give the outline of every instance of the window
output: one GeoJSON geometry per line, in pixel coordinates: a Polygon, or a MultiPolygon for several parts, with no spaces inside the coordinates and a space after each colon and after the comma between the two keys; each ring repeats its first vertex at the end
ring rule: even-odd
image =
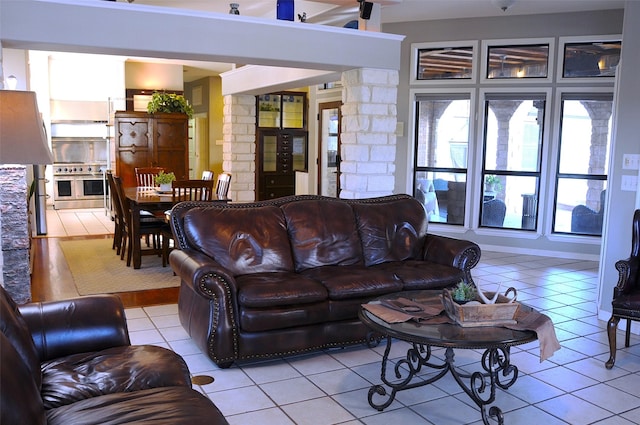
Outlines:
{"type": "Polygon", "coordinates": [[[546,101],[546,94],[485,94],[485,119],[482,179],[484,183],[480,209],[480,226],[514,229],[537,230],[537,207],[540,179],[543,128],[546,101]]]}
{"type": "Polygon", "coordinates": [[[618,64],[620,60],[620,56],[622,44],[620,36],[601,36],[596,38],[590,37],[582,37],[560,38],[560,46],[559,59],[562,65],[559,69],[558,77],[560,81],[573,82],[577,79],[590,78],[602,79],[608,77],[613,78],[618,64]]]}
{"type": "Polygon", "coordinates": [[[437,95],[420,95],[416,97],[416,143],[414,196],[424,204],[431,222],[442,222],[457,225],[464,225],[466,193],[467,168],[470,126],[470,94],[466,93],[437,95]]]}
{"type": "Polygon", "coordinates": [[[588,94],[562,93],[561,98],[561,118],[560,146],[558,155],[557,182],[553,220],[553,231],[557,233],[568,233],[600,236],[602,232],[603,207],[607,184],[613,102],[612,93],[588,94]]]}
{"type": "Polygon", "coordinates": [[[481,82],[493,82],[522,84],[527,81],[532,82],[551,82],[554,40],[550,39],[515,39],[513,40],[487,40],[482,43],[482,50],[484,55],[482,63],[481,82]]]}
{"type": "Polygon", "coordinates": [[[477,75],[477,41],[458,41],[443,43],[412,43],[411,48],[412,53],[411,60],[411,72],[410,79],[413,84],[436,84],[454,80],[456,84],[465,83],[474,83],[477,75]]]}

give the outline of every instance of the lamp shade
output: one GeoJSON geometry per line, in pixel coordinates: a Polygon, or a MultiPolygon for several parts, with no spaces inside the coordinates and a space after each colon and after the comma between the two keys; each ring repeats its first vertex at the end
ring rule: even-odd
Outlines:
{"type": "Polygon", "coordinates": [[[0,164],[18,164],[22,165],[33,164],[51,164],[53,160],[45,132],[44,125],[39,112],[35,93],[26,91],[0,90],[0,164]]]}

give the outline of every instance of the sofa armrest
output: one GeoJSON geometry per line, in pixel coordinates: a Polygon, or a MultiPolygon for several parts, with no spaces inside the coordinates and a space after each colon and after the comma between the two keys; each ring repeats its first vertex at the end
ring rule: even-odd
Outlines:
{"type": "Polygon", "coordinates": [[[170,265],[181,280],[179,307],[179,314],[182,325],[203,351],[208,352],[210,357],[221,367],[228,367],[238,355],[237,350],[238,332],[237,319],[238,315],[237,286],[233,275],[212,258],[199,251],[187,249],[172,251],[169,258],[170,265]]]}
{"type": "Polygon", "coordinates": [[[431,234],[427,234],[423,252],[424,260],[440,264],[452,266],[464,271],[466,278],[469,283],[473,283],[470,273],[471,269],[477,265],[480,259],[481,253],[480,247],[475,243],[467,240],[451,238],[443,236],[431,234]]]}
{"type": "Polygon", "coordinates": [[[37,302],[22,305],[18,307],[31,332],[39,357],[43,361],[77,353],[97,351],[113,347],[130,345],[130,341],[123,304],[116,295],[97,295],[59,301],[37,302]]]}

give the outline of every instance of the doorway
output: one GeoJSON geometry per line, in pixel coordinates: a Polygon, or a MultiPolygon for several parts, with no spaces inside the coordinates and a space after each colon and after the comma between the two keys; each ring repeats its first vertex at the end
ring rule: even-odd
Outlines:
{"type": "Polygon", "coordinates": [[[208,117],[208,113],[199,113],[194,115],[189,124],[189,179],[200,179],[203,171],[210,169],[209,158],[209,140],[208,117]]]}
{"type": "Polygon", "coordinates": [[[341,110],[342,102],[338,101],[322,103],[318,104],[319,112],[319,132],[318,139],[320,142],[318,145],[318,192],[320,195],[339,198],[340,190],[340,163],[341,159],[340,155],[341,149],[340,135],[341,123],[341,110]]]}

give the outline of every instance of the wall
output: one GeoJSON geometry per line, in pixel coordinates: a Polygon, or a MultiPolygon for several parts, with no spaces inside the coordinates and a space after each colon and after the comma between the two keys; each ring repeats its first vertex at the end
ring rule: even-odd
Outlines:
{"type": "Polygon", "coordinates": [[[640,123],[638,119],[640,115],[640,86],[637,82],[637,75],[640,68],[640,57],[638,45],[635,41],[640,39],[640,2],[627,0],[625,8],[623,39],[634,41],[630,43],[623,42],[622,61],[618,68],[618,85],[616,96],[613,136],[613,144],[610,157],[611,181],[607,203],[609,207],[605,210],[603,246],[600,261],[600,291],[598,301],[601,319],[606,320],[610,316],[613,290],[619,276],[615,268],[615,261],[628,258],[631,251],[631,231],[633,212],[636,207],[634,193],[620,190],[623,175],[637,175],[637,171],[622,169],[623,154],[640,154],[640,144],[637,139],[640,132],[640,123]]]}
{"type": "MultiPolygon", "coordinates": [[[[410,128],[412,103],[409,92],[410,88],[416,88],[409,83],[411,56],[411,43],[443,41],[510,39],[524,38],[622,34],[623,10],[604,11],[564,14],[505,16],[497,17],[385,24],[382,29],[386,32],[406,35],[401,50],[401,60],[400,81],[398,89],[398,121],[405,123],[406,128],[410,128]]],[[[592,243],[580,243],[585,239],[561,240],[544,235],[525,238],[515,237],[514,231],[480,235],[474,231],[458,227],[431,225],[430,231],[456,237],[465,237],[492,249],[547,254],[551,252],[560,256],[590,258],[597,259],[600,252],[600,245],[597,239],[592,243]]],[[[403,135],[398,137],[397,142],[396,182],[395,193],[412,193],[412,158],[413,144],[412,136],[406,129],[403,135]]],[[[549,134],[553,134],[554,128],[551,128],[549,134]]]]}

